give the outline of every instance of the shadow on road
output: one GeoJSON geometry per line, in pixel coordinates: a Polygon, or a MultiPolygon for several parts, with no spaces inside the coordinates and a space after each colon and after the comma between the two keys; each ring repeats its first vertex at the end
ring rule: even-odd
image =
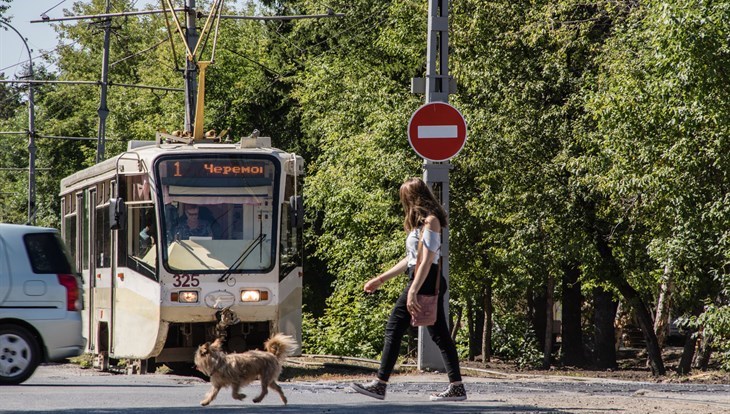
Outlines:
{"type": "MultiPolygon", "coordinates": [[[[487,403],[479,404],[443,403],[408,404],[398,403],[375,402],[366,404],[312,404],[302,405],[292,404],[285,406],[222,405],[207,407],[197,407],[144,408],[114,409],[114,413],[171,414],[198,412],[210,412],[229,413],[233,411],[249,414],[270,414],[274,413],[295,414],[310,414],[315,413],[338,414],[370,414],[380,411],[386,411],[390,414],[424,414],[431,413],[470,414],[484,413],[491,414],[523,413],[538,414],[553,414],[568,413],[564,411],[530,406],[506,406],[498,404],[491,405],[487,403]]],[[[84,412],[89,413],[109,414],[109,409],[98,409],[43,411],[36,411],[36,413],[48,413],[58,414],[84,412]]]]}

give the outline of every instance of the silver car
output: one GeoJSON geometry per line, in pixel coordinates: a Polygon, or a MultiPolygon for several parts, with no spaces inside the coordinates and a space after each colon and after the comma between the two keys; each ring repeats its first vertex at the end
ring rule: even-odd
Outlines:
{"type": "Polygon", "coordinates": [[[21,383],[29,378],[40,363],[61,360],[81,354],[85,346],[85,340],[82,336],[81,310],[83,305],[81,282],[63,242],[56,229],[0,223],[0,385],[21,383]]]}

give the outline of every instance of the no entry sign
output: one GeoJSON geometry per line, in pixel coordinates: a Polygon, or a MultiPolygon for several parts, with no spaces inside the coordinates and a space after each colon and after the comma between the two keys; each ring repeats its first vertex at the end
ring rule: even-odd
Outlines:
{"type": "Polygon", "coordinates": [[[441,102],[432,102],[422,106],[413,113],[408,125],[408,135],[409,143],[418,155],[428,160],[436,162],[445,161],[455,156],[464,146],[466,139],[466,124],[464,118],[458,110],[449,104],[441,102]]]}

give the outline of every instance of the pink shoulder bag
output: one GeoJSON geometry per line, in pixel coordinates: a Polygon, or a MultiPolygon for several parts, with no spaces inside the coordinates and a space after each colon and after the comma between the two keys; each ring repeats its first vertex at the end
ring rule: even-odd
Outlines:
{"type": "MultiPolygon", "coordinates": [[[[435,324],[437,316],[438,301],[439,295],[439,288],[441,276],[441,260],[439,260],[438,269],[436,276],[437,278],[434,294],[417,294],[417,300],[420,306],[420,310],[411,314],[411,326],[431,326],[435,324]]],[[[417,260],[414,272],[414,279],[419,267],[420,261],[420,253],[423,243],[423,231],[417,247],[417,260]]]]}

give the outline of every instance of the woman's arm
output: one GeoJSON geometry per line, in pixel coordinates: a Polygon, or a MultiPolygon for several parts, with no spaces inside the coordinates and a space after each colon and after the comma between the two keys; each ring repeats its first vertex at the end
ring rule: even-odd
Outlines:
{"type": "Polygon", "coordinates": [[[372,293],[384,284],[384,282],[388,280],[397,275],[404,273],[407,268],[407,258],[404,258],[395,265],[385,272],[369,280],[364,286],[364,290],[368,293],[372,293]]]}
{"type": "MultiPolygon", "coordinates": [[[[417,294],[425,281],[432,265],[436,257],[437,252],[429,251],[424,242],[420,243],[421,247],[417,257],[421,258],[412,283],[408,293],[407,306],[408,310],[412,313],[420,310],[420,305],[417,300],[417,294]]],[[[435,216],[431,215],[424,221],[423,232],[427,230],[436,233],[441,233],[441,228],[439,220],[435,216]]]]}

